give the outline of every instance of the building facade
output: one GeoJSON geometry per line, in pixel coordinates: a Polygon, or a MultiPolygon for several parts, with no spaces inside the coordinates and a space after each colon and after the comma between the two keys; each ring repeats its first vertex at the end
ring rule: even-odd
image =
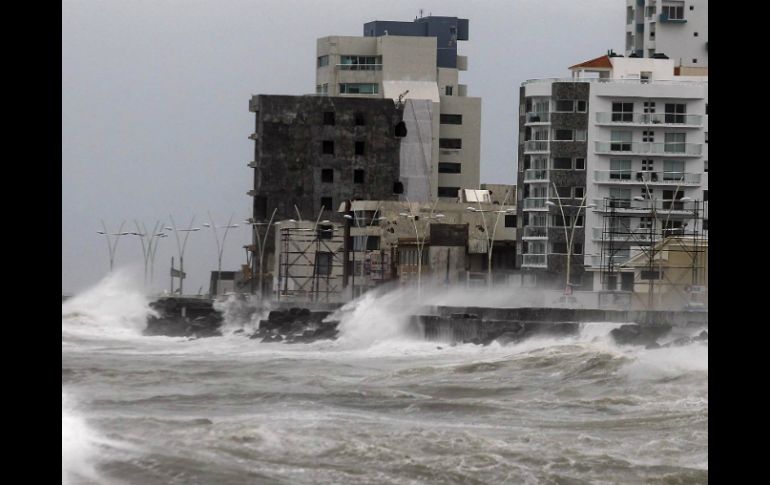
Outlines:
{"type": "Polygon", "coordinates": [[[676,67],[681,68],[683,75],[697,75],[707,74],[708,62],[708,0],[626,0],[626,55],[645,58],[652,58],[663,55],[673,60],[676,67]]]}
{"type": "Polygon", "coordinates": [[[404,199],[425,201],[440,198],[453,199],[461,188],[479,188],[481,98],[467,96],[467,86],[459,83],[459,72],[467,69],[467,58],[457,54],[457,42],[468,40],[468,20],[454,17],[432,17],[418,18],[413,22],[375,21],[364,24],[364,37],[333,36],[317,39],[316,89],[317,95],[384,98],[399,101],[410,100],[418,102],[405,108],[404,115],[407,131],[405,142],[415,145],[415,149],[403,151],[401,163],[411,167],[424,167],[425,174],[405,181],[404,199]]]}
{"type": "Polygon", "coordinates": [[[708,231],[708,77],[675,76],[673,59],[640,59],[604,56],[572,67],[573,78],[525,81],[520,90],[520,129],[518,190],[520,211],[519,234],[521,265],[540,285],[602,291],[633,290],[633,274],[622,275],[621,265],[649,245],[677,230],[708,231]]]}

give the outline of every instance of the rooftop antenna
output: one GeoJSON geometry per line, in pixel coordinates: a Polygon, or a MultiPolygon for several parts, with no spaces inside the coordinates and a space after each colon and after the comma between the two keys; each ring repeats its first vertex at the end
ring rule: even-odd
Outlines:
{"type": "Polygon", "coordinates": [[[419,10],[419,17],[422,18],[423,16],[423,10],[421,7],[419,10]]]}

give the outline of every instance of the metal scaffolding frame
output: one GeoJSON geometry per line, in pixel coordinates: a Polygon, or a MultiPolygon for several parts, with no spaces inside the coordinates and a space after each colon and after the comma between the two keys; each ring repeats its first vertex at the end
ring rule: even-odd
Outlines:
{"type": "Polygon", "coordinates": [[[314,230],[306,228],[295,228],[281,227],[280,232],[280,239],[281,249],[279,262],[277,299],[280,300],[285,297],[299,297],[306,298],[310,301],[329,301],[330,294],[342,292],[343,276],[342,270],[344,262],[342,245],[345,237],[339,231],[320,228],[314,230]],[[323,264],[326,271],[319,271],[322,265],[319,256],[321,254],[331,254],[331,259],[327,265],[323,264]],[[330,237],[320,237],[325,232],[331,232],[330,237]],[[330,244],[339,245],[339,249],[331,249],[330,244]],[[291,289],[289,284],[292,280],[291,289]]]}

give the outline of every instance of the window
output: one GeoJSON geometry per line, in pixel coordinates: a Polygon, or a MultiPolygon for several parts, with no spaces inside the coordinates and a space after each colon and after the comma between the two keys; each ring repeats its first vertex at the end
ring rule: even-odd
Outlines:
{"type": "Polygon", "coordinates": [[[316,274],[320,276],[326,276],[331,275],[332,264],[333,258],[333,254],[329,252],[316,252],[316,274]]]}
{"type": "Polygon", "coordinates": [[[570,158],[558,157],[553,159],[553,169],[560,170],[572,170],[572,159],[570,158]]]}
{"type": "Polygon", "coordinates": [[[583,215],[580,215],[576,216],[574,221],[575,227],[583,227],[584,225],[584,217],[583,215]]]}
{"type": "Polygon", "coordinates": [[[334,141],[328,140],[324,140],[322,143],[322,154],[334,154],[334,141]]]}
{"type": "Polygon", "coordinates": [[[382,56],[367,56],[343,55],[340,58],[340,63],[337,67],[341,70],[381,70],[382,66],[382,56]]]}
{"type": "Polygon", "coordinates": [[[555,112],[574,112],[574,100],[556,100],[555,105],[555,112]]]}
{"type": "Polygon", "coordinates": [[[449,124],[462,125],[462,115],[458,114],[440,114],[440,124],[449,124]]]}
{"type": "Polygon", "coordinates": [[[354,169],[354,175],[353,179],[354,183],[364,183],[365,177],[365,173],[363,169],[354,169]]]}
{"type": "Polygon", "coordinates": [[[578,243],[575,243],[573,246],[573,254],[583,254],[583,245],[578,243]]]}
{"type": "Polygon", "coordinates": [[[514,213],[513,215],[505,215],[505,219],[504,221],[505,227],[511,228],[512,227],[516,227],[517,223],[517,217],[514,213]]]}
{"type": "Polygon", "coordinates": [[[574,136],[573,130],[556,129],[554,132],[554,140],[559,141],[572,141],[574,136]]]}
{"type": "Polygon", "coordinates": [[[611,120],[614,122],[633,122],[633,103],[629,103],[613,102],[612,105],[612,111],[611,120]]]}
{"type": "Polygon", "coordinates": [[[561,198],[571,198],[572,194],[572,187],[570,186],[557,186],[557,193],[560,199],[561,198]]]}
{"type": "Polygon", "coordinates": [[[611,159],[610,162],[610,176],[609,176],[611,180],[631,180],[631,167],[632,163],[631,160],[625,160],[611,159]]]}
{"type": "Polygon", "coordinates": [[[628,131],[611,131],[611,138],[610,151],[632,151],[632,132],[628,131]]]}
{"type": "Polygon", "coordinates": [[[676,5],[662,5],[662,19],[675,20],[684,20],[684,7],[683,3],[676,5]]]}
{"type": "Polygon", "coordinates": [[[440,148],[449,149],[462,149],[462,140],[454,138],[440,138],[439,143],[440,148]]]}
{"type": "Polygon", "coordinates": [[[686,104],[674,103],[665,103],[665,123],[685,123],[686,104]]]}
{"type": "Polygon", "coordinates": [[[697,58],[693,58],[692,61],[693,64],[697,63],[697,58]]]}
{"type": "Polygon", "coordinates": [[[644,159],[641,161],[642,167],[642,171],[652,171],[654,167],[654,161],[650,159],[644,159]]]}
{"type": "Polygon", "coordinates": [[[582,199],[585,195],[585,187],[576,186],[573,189],[574,198],[578,199],[582,199]]]}
{"type": "Polygon", "coordinates": [[[610,187],[610,197],[615,208],[629,208],[631,201],[631,188],[620,188],[610,187]]]}
{"type": "Polygon", "coordinates": [[[585,170],[585,159],[583,158],[576,158],[575,161],[575,169],[578,170],[585,170]]]}
{"type": "Polygon", "coordinates": [[[353,244],[353,251],[374,250],[380,250],[380,236],[352,236],[353,244]]]}
{"type": "Polygon", "coordinates": [[[335,125],[335,113],[333,112],[324,112],[323,115],[323,124],[326,125],[335,125]]]}
{"type": "Polygon", "coordinates": [[[583,100],[578,100],[577,103],[577,112],[586,112],[587,110],[587,101],[583,100]]]}
{"type": "Polygon", "coordinates": [[[438,173],[446,173],[457,174],[461,173],[461,163],[447,162],[439,162],[438,167],[438,173]]]}
{"type": "Polygon", "coordinates": [[[453,94],[453,86],[445,86],[445,95],[450,96],[453,94]]]}
{"type": "Polygon", "coordinates": [[[705,114],[707,115],[709,114],[708,103],[706,103],[705,108],[705,114]]]}
{"type": "Polygon", "coordinates": [[[332,239],[334,234],[334,227],[330,225],[320,225],[317,229],[317,235],[318,239],[332,239]]]}
{"type": "Polygon", "coordinates": [[[665,133],[664,138],[664,152],[669,153],[685,153],[686,147],[685,141],[686,141],[686,133],[665,133]]]}
{"type": "Polygon", "coordinates": [[[321,179],[322,183],[333,183],[334,181],[334,170],[332,169],[322,169],[321,172],[321,179]]]}
{"type": "Polygon", "coordinates": [[[550,251],[554,254],[567,254],[567,244],[565,243],[552,243],[552,251],[550,251]]]}
{"type": "Polygon", "coordinates": [[[698,32],[694,32],[694,37],[698,37],[698,32]]]}
{"type": "Polygon", "coordinates": [[[654,132],[652,131],[643,131],[643,137],[642,141],[645,142],[654,142],[654,132]]]}
{"type": "Polygon", "coordinates": [[[708,143],[708,132],[704,132],[705,142],[706,143],[708,143]]]}
{"type": "Polygon", "coordinates": [[[644,102],[643,107],[643,112],[646,113],[655,113],[656,102],[644,102]]]}
{"type": "Polygon", "coordinates": [[[652,228],[652,217],[641,217],[640,219],[639,228],[642,229],[648,229],[652,228]]]}
{"type": "Polygon", "coordinates": [[[324,56],[319,56],[317,59],[317,66],[320,67],[327,66],[329,63],[329,56],[327,55],[322,55],[324,56]]]}
{"type": "Polygon", "coordinates": [[[586,130],[582,130],[578,129],[579,130],[575,130],[575,141],[586,141],[586,130]]]}
{"type": "Polygon", "coordinates": [[[707,173],[708,171],[708,160],[704,160],[704,172],[707,173]]]}
{"type": "Polygon", "coordinates": [[[323,206],[323,208],[327,210],[331,210],[333,207],[333,201],[332,197],[322,197],[321,200],[321,206],[323,206]]]}
{"type": "Polygon", "coordinates": [[[708,190],[704,190],[703,193],[703,200],[704,202],[708,202],[708,190]]]}
{"type": "Polygon", "coordinates": [[[642,187],[641,190],[641,197],[648,200],[653,198],[653,189],[650,189],[646,187],[642,187]]]}
{"type": "Polygon", "coordinates": [[[460,188],[458,187],[438,187],[438,197],[457,197],[460,188]]]}
{"type": "Polygon", "coordinates": [[[358,112],[356,113],[355,114],[355,120],[354,122],[355,126],[365,126],[365,118],[363,113],[359,112],[358,112]]]}
{"type": "Polygon", "coordinates": [[[703,229],[704,231],[708,231],[708,219],[704,219],[703,222],[703,229]]]}
{"type": "Polygon", "coordinates": [[[363,141],[356,141],[355,144],[355,155],[364,155],[365,153],[365,142],[363,141]]]}
{"type": "Polygon", "coordinates": [[[377,83],[339,83],[339,90],[340,94],[378,94],[379,91],[377,83]]]}
{"type": "Polygon", "coordinates": [[[663,179],[669,181],[674,180],[679,181],[683,180],[684,174],[684,162],[676,160],[664,160],[664,168],[663,179]]]}

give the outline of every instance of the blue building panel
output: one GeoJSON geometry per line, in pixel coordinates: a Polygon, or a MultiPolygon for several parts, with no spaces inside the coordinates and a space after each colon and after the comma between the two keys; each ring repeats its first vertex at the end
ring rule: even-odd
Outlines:
{"type": "Polygon", "coordinates": [[[437,67],[456,68],[457,62],[457,40],[468,40],[469,23],[468,19],[459,19],[455,17],[441,17],[431,16],[416,19],[412,22],[388,21],[374,21],[364,24],[364,36],[373,37],[388,35],[427,37],[437,37],[437,67]]]}

